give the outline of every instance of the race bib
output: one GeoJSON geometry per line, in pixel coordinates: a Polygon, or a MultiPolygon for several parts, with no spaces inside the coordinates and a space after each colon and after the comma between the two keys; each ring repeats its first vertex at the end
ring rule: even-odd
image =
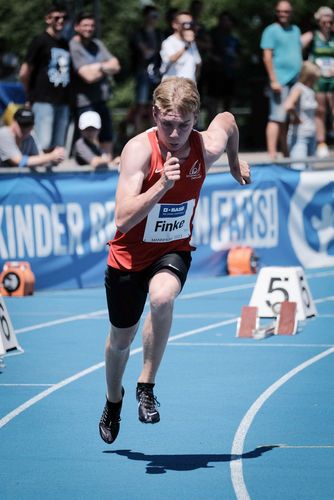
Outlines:
{"type": "Polygon", "coordinates": [[[194,211],[195,201],[194,199],[178,204],[170,204],[164,203],[155,205],[148,215],[143,240],[145,242],[164,243],[186,238],[190,236],[190,221],[194,211]]]}

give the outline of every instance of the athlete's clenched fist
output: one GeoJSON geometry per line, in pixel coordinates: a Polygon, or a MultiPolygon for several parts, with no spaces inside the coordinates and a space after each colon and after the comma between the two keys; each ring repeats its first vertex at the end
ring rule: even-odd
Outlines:
{"type": "Polygon", "coordinates": [[[166,158],[163,168],[162,173],[162,175],[168,183],[168,187],[170,188],[174,186],[175,181],[176,181],[180,179],[180,173],[181,169],[179,159],[175,157],[174,158],[170,152],[168,152],[166,158]]]}

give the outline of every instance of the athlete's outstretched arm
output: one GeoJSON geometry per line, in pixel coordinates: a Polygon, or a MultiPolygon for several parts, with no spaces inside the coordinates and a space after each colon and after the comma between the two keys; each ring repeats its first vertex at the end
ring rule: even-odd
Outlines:
{"type": "Polygon", "coordinates": [[[234,116],[228,112],[223,113],[219,113],[212,121],[206,131],[202,133],[204,145],[206,165],[209,168],[214,162],[218,160],[225,150],[226,150],[231,173],[236,180],[241,184],[250,184],[250,169],[248,163],[239,159],[238,155],[239,151],[239,131],[234,116]]]}

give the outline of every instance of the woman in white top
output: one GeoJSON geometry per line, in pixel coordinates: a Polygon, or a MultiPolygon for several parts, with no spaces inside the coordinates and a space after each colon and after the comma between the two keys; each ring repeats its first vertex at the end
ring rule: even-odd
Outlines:
{"type": "MultiPolygon", "coordinates": [[[[334,34],[333,30],[334,20],[334,12],[330,7],[322,6],[315,12],[314,17],[319,27],[315,30],[304,33],[301,38],[303,47],[308,49],[309,56],[308,59],[316,64],[320,69],[321,75],[315,87],[316,97],[318,105],[316,116],[316,123],[318,147],[317,148],[317,156],[323,158],[329,156],[329,149],[326,143],[326,140],[329,130],[327,130],[327,110],[334,116],[334,34]]],[[[332,123],[332,131],[334,125],[332,123]]]]}
{"type": "MultiPolygon", "coordinates": [[[[310,156],[314,156],[316,151],[316,131],[315,116],[317,108],[317,102],[313,88],[320,75],[320,69],[314,64],[308,61],[304,61],[298,81],[292,88],[285,102],[285,108],[289,113],[288,143],[290,156],[293,160],[303,160],[310,156]]],[[[305,168],[305,162],[293,163],[293,167],[300,170],[305,168]]]]}

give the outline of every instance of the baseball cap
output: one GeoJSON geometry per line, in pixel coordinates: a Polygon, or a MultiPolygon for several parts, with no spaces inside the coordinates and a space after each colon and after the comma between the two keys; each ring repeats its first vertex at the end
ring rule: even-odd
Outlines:
{"type": "Polygon", "coordinates": [[[33,111],[29,108],[20,107],[15,113],[13,117],[16,122],[21,126],[26,126],[24,127],[33,126],[34,124],[34,115],[33,111]]]}
{"type": "Polygon", "coordinates": [[[93,127],[96,129],[101,129],[101,120],[100,116],[97,112],[93,111],[86,111],[80,115],[78,125],[80,130],[84,130],[89,127],[93,127]]]}

